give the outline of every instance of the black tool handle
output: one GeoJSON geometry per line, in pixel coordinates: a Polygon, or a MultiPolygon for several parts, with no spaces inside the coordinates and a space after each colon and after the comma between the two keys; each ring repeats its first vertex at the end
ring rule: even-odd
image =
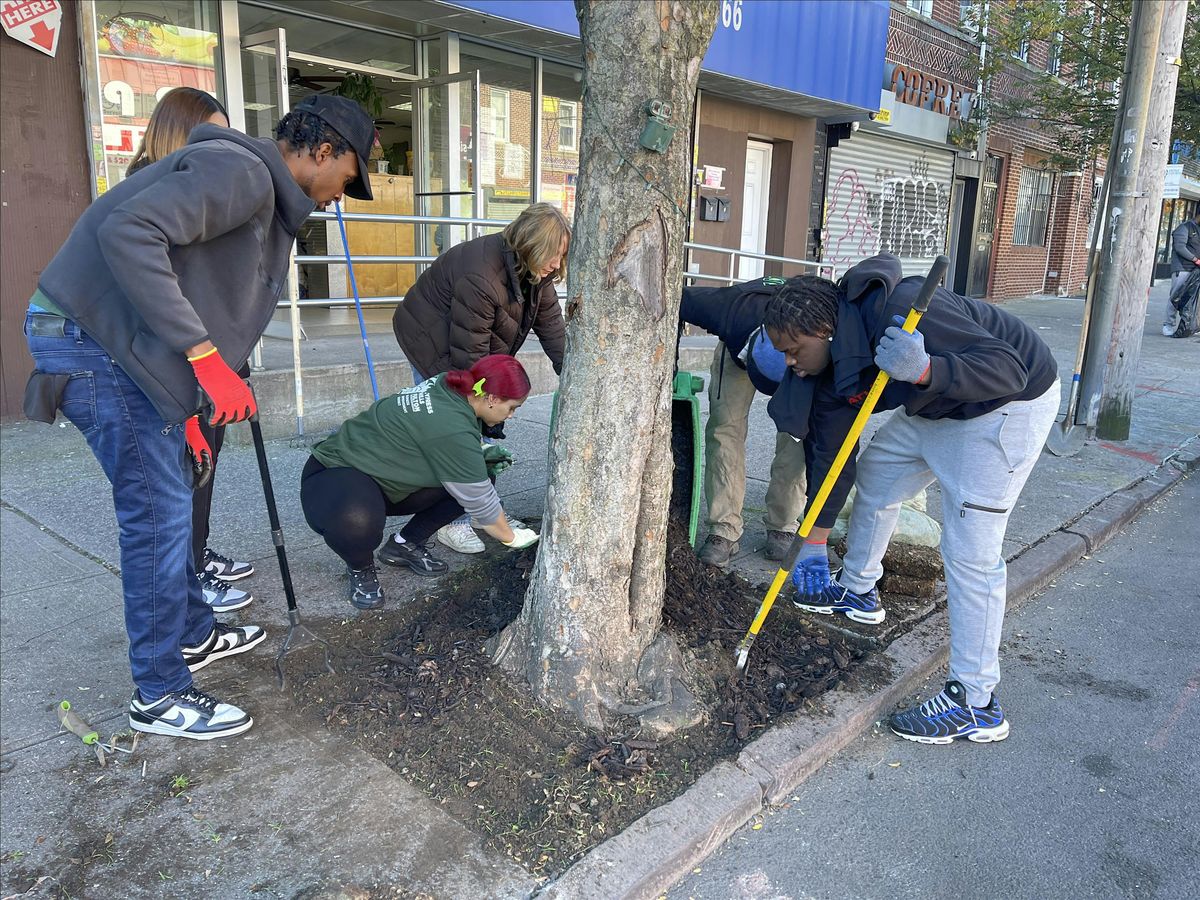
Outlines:
{"type": "Polygon", "coordinates": [[[249,420],[268,513],[269,520],[289,612],[297,611],[295,594],[285,550],[282,532],[266,454],[264,441],[257,412],[249,420]]]}
{"type": "Polygon", "coordinates": [[[939,255],[934,261],[918,294],[912,304],[912,308],[923,314],[927,311],[933,294],[949,267],[949,259],[944,255],[939,255]]]}

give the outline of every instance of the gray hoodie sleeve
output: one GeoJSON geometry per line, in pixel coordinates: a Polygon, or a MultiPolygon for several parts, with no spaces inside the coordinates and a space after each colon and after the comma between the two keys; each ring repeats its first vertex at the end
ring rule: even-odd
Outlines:
{"type": "Polygon", "coordinates": [[[1172,234],[1172,244],[1174,252],[1182,262],[1189,263],[1200,256],[1200,229],[1193,230],[1188,227],[1186,220],[1178,226],[1172,234]]]}
{"type": "Polygon", "coordinates": [[[265,205],[273,203],[273,185],[264,163],[249,153],[214,147],[183,154],[179,168],[137,194],[111,212],[98,236],[99,246],[123,292],[154,334],[172,349],[182,352],[208,338],[208,331],[188,299],[183,296],[169,254],[173,247],[209,241],[251,220],[265,205]]]}
{"type": "Polygon", "coordinates": [[[490,479],[481,482],[471,483],[460,483],[444,482],[443,485],[450,494],[473,520],[483,525],[491,525],[497,521],[502,510],[501,501],[490,479]]]}

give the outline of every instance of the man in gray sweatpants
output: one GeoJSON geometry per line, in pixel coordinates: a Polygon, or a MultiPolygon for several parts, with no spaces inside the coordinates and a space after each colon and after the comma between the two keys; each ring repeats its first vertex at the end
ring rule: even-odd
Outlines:
{"type": "Polygon", "coordinates": [[[1171,287],[1166,304],[1162,331],[1163,335],[1169,337],[1174,336],[1178,324],[1179,314],[1170,299],[1179,287],[1200,265],[1200,205],[1198,205],[1190,218],[1183,221],[1172,233],[1171,275],[1171,287]]]}
{"type": "MultiPolygon", "coordinates": [[[[764,320],[769,340],[785,357],[790,370],[774,399],[786,396],[789,377],[813,382],[808,406],[790,409],[793,423],[807,412],[804,438],[811,465],[810,492],[823,481],[866,392],[881,369],[892,378],[876,408],[896,410],[856,462],[852,455],[809,535],[793,572],[797,607],[822,614],[840,613],[857,622],[877,624],[886,618],[875,585],[883,573],[881,561],[897,523],[901,504],[938,479],[943,500],[942,555],[946,574],[951,632],[949,676],[943,691],[921,705],[892,716],[888,725],[900,737],[924,743],[950,743],[959,737],[982,743],[1005,739],[1010,727],[993,691],[999,680],[998,652],[1006,597],[1006,571],[1002,545],[1008,519],[1058,411],[1060,395],[1056,364],[1048,347],[1029,326],[995,306],[938,288],[917,332],[908,335],[900,326],[924,279],[902,279],[899,259],[883,253],[854,266],[838,284],[810,277],[790,280],[767,307],[764,320]],[[829,571],[825,540],[852,482],[857,488],[843,570],[834,578],[829,571]]],[[[767,407],[782,430],[785,409],[767,407]]]]}

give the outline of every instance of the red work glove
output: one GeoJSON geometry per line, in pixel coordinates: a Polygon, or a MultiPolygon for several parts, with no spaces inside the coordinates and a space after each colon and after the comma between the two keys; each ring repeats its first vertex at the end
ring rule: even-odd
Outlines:
{"type": "Polygon", "coordinates": [[[198,416],[193,416],[185,422],[185,437],[193,468],[193,489],[197,490],[203,487],[211,477],[213,469],[211,448],[200,428],[198,416]]]}
{"type": "Polygon", "coordinates": [[[209,424],[224,425],[248,419],[257,412],[255,397],[248,386],[224,361],[215,348],[197,357],[188,358],[200,385],[213,403],[213,412],[209,424]]]}

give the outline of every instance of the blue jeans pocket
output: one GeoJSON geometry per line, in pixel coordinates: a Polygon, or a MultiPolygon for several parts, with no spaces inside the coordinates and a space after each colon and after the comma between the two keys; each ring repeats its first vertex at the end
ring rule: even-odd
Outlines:
{"type": "Polygon", "coordinates": [[[95,375],[92,371],[72,372],[60,399],[60,408],[64,415],[75,425],[85,438],[95,433],[99,427],[99,419],[97,414],[95,375]]]}

